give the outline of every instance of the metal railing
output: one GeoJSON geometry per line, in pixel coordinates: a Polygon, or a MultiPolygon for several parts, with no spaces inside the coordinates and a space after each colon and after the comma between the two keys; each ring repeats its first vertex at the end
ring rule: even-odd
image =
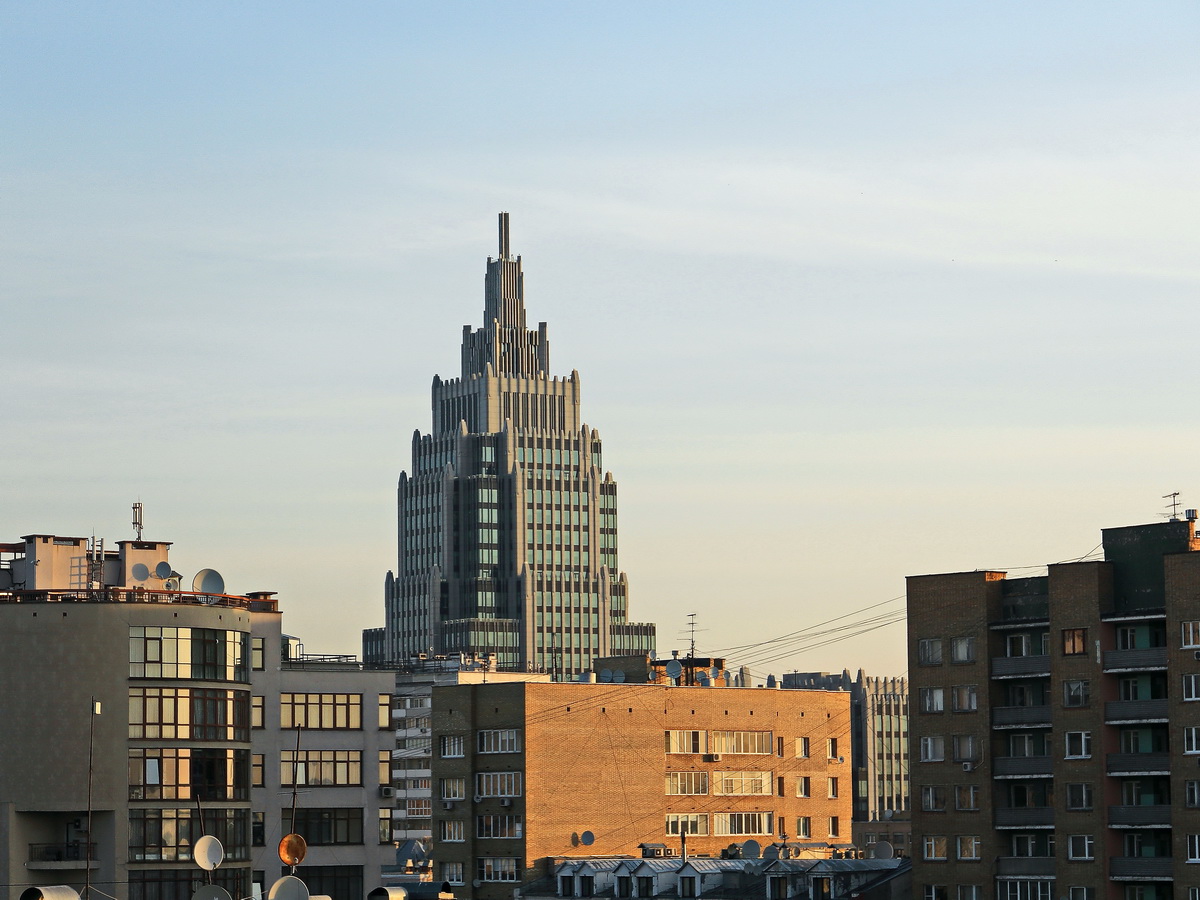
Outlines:
{"type": "Polygon", "coordinates": [[[96,844],[77,841],[61,843],[47,843],[29,844],[28,862],[84,862],[90,858],[94,859],[96,854],[96,844]]]}

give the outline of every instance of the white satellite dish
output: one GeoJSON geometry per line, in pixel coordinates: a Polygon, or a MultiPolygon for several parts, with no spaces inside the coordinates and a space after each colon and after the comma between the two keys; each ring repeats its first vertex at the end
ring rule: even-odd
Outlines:
{"type": "Polygon", "coordinates": [[[665,668],[666,674],[673,679],[677,679],[681,676],[683,667],[681,663],[677,660],[673,659],[668,662],[665,668]]]}
{"type": "Polygon", "coordinates": [[[271,887],[268,893],[268,900],[309,900],[310,893],[308,888],[302,880],[292,875],[285,875],[276,881],[271,887]]]}
{"type": "Polygon", "coordinates": [[[192,896],[192,900],[233,900],[230,894],[225,888],[215,885],[202,885],[192,896]]]}
{"type": "MultiPolygon", "coordinates": [[[[197,839],[193,848],[193,858],[198,866],[207,871],[211,871],[219,867],[224,858],[224,853],[222,845],[216,837],[211,835],[204,835],[197,839]]],[[[218,900],[218,898],[212,898],[212,900],[218,900]]]]}
{"type": "Polygon", "coordinates": [[[225,586],[223,578],[216,569],[206,568],[196,574],[193,580],[192,589],[195,593],[218,594],[224,594],[225,586]]]}

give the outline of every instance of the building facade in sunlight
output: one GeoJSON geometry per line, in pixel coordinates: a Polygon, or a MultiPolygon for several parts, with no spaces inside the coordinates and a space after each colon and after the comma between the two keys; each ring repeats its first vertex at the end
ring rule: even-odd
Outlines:
{"type": "Polygon", "coordinates": [[[508,213],[499,214],[499,256],[486,262],[484,327],[464,326],[460,378],[432,380],[432,432],[414,434],[411,472],[401,473],[398,489],[398,561],[385,583],[386,624],[372,656],[400,663],[420,654],[494,654],[498,669],[547,672],[560,679],[589,670],[594,657],[654,652],[655,626],[628,622],[628,585],[617,559],[617,484],[603,467],[600,436],[581,419],[579,375],[551,376],[546,323],[531,331],[526,326],[521,258],[510,253],[508,213]]]}

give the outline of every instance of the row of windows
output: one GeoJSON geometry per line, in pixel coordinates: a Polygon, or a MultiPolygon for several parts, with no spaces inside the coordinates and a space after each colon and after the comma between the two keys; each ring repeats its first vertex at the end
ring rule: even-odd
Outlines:
{"type": "Polygon", "coordinates": [[[131,626],[129,630],[129,678],[162,678],[249,682],[250,634],[220,629],[156,626],[131,626]]]}
{"type": "Polygon", "coordinates": [[[687,834],[728,836],[733,835],[774,835],[774,814],[770,812],[726,812],[722,813],[690,813],[668,814],[665,821],[666,834],[673,835],[687,834]]]}
{"type": "Polygon", "coordinates": [[[130,688],[128,704],[128,737],[139,739],[175,739],[217,741],[249,741],[250,714],[249,705],[250,694],[246,691],[217,689],[144,687],[130,688]]]}
{"type": "Polygon", "coordinates": [[[220,748],[131,748],[128,754],[129,798],[135,800],[247,800],[251,774],[248,750],[232,750],[220,748]]]}
{"type": "MultiPolygon", "coordinates": [[[[476,817],[476,839],[518,839],[523,837],[522,817],[518,815],[482,815],[476,817]]],[[[461,819],[440,820],[440,840],[451,842],[461,842],[465,840],[465,822],[461,819]]]]}
{"type": "MultiPolygon", "coordinates": [[[[481,754],[516,753],[522,750],[521,733],[519,729],[487,729],[476,732],[476,751],[481,754]]],[[[465,756],[466,740],[463,735],[442,735],[439,739],[440,754],[441,758],[460,758],[465,756]]]]}
{"type": "Polygon", "coordinates": [[[201,828],[201,813],[197,808],[163,809],[130,808],[129,813],[129,861],[183,861],[192,859],[192,847],[203,834],[210,834],[220,839],[227,861],[241,861],[249,858],[249,810],[204,808],[201,828]]]}
{"type": "MultiPolygon", "coordinates": [[[[953,712],[972,712],[978,710],[978,685],[955,685],[950,689],[953,712]]],[[[945,689],[940,687],[921,688],[919,692],[919,708],[922,713],[941,713],[945,711],[945,689]]]]}
{"type": "MultiPolygon", "coordinates": [[[[954,735],[952,738],[953,760],[966,762],[979,760],[979,739],[973,735],[954,735]]],[[[937,762],[944,761],[946,757],[945,753],[946,749],[944,735],[925,736],[920,739],[920,754],[919,758],[921,762],[937,762]]]]}
{"type": "Polygon", "coordinates": [[[690,754],[703,753],[757,755],[768,755],[773,753],[773,737],[771,731],[717,731],[709,732],[701,730],[673,730],[665,732],[665,742],[666,752],[670,754],[690,754]]]}
{"type": "MultiPolygon", "coordinates": [[[[722,771],[710,773],[704,772],[673,772],[667,774],[665,792],[669,795],[704,795],[710,792],[716,795],[745,796],[752,795],[772,795],[774,782],[773,773],[769,771],[722,771]]],[[[837,779],[830,779],[835,785],[837,779]]]]}

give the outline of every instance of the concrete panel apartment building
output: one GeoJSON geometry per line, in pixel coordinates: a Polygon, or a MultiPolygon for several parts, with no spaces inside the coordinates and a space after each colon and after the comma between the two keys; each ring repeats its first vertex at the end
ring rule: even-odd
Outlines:
{"type": "Polygon", "coordinates": [[[833,845],[850,846],[851,792],[849,693],[841,692],[624,684],[510,683],[434,687],[433,731],[437,738],[433,759],[435,879],[452,883],[457,897],[499,900],[551,875],[555,859],[583,855],[670,856],[688,855],[717,857],[731,845],[753,840],[764,846],[786,844],[799,855],[829,856],[833,845]]]}
{"type": "Polygon", "coordinates": [[[998,570],[909,577],[908,592],[915,897],[928,900],[1198,900],[1200,895],[1200,641],[1200,544],[1192,511],[1187,520],[1103,530],[1104,559],[1050,565],[1045,576],[1010,578],[998,570]]]}

